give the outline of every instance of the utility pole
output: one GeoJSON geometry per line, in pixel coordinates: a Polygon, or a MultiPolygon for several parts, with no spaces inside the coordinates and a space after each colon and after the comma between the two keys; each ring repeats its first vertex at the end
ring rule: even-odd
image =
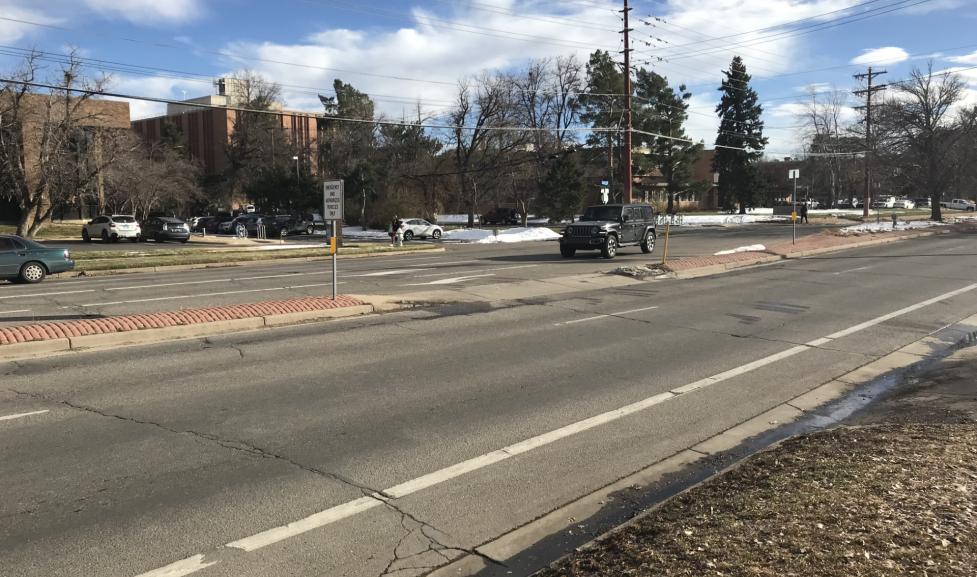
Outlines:
{"type": "Polygon", "coordinates": [[[868,218],[870,207],[871,185],[871,156],[873,149],[871,134],[872,126],[872,97],[874,93],[885,89],[888,85],[873,85],[873,79],[877,76],[884,75],[887,71],[874,71],[870,66],[867,73],[854,75],[855,79],[868,81],[866,89],[854,91],[855,96],[866,96],[866,106],[856,108],[865,108],[866,112],[865,132],[865,144],[866,148],[864,160],[864,176],[865,186],[864,195],[863,218],[868,218]]]}
{"type": "Polygon", "coordinates": [[[624,0],[623,17],[624,27],[623,31],[624,39],[624,80],[626,126],[624,158],[624,187],[623,192],[624,202],[629,203],[633,202],[632,133],[632,91],[630,57],[631,50],[629,42],[630,38],[629,15],[631,9],[628,4],[628,0],[624,0]]]}

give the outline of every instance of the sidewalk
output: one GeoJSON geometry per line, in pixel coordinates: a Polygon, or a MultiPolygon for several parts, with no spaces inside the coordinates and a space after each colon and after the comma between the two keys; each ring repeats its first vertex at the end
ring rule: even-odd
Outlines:
{"type": "Polygon", "coordinates": [[[826,252],[883,244],[949,232],[949,226],[934,230],[909,230],[893,231],[879,234],[851,235],[841,235],[827,231],[800,238],[794,243],[788,241],[769,246],[763,251],[750,251],[724,255],[693,257],[685,257],[668,260],[664,267],[678,278],[692,278],[720,273],[728,270],[783,260],[787,258],[798,258],[826,252]]]}
{"type": "Polygon", "coordinates": [[[537,574],[541,577],[608,577],[629,575],[762,576],[796,575],[834,577],[869,575],[974,576],[977,559],[977,348],[967,348],[957,352],[839,428],[794,438],[675,498],[537,574]]]}

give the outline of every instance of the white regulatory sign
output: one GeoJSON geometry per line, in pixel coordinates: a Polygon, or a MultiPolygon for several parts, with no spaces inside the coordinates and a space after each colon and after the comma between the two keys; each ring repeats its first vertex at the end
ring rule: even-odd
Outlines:
{"type": "Polygon", "coordinates": [[[788,178],[791,180],[795,180],[799,179],[799,175],[800,173],[799,169],[792,169],[790,170],[789,171],[788,178]]]}
{"type": "Polygon", "coordinates": [[[326,221],[336,221],[343,220],[344,216],[344,188],[342,179],[341,180],[325,181],[323,190],[324,198],[324,208],[323,219],[326,221]]]}

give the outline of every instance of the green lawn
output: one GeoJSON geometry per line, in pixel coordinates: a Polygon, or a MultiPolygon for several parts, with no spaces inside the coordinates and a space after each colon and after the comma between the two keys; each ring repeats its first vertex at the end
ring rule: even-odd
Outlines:
{"type": "MultiPolygon", "coordinates": [[[[40,241],[47,239],[81,238],[81,224],[73,223],[49,223],[42,229],[35,238],[40,241]]],[[[14,234],[16,231],[16,225],[10,224],[0,224],[0,234],[14,234]]]]}

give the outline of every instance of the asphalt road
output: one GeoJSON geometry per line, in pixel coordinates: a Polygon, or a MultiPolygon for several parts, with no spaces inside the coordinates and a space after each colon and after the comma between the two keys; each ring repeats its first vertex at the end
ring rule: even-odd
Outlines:
{"type": "Polygon", "coordinates": [[[206,339],[0,364],[0,416],[28,415],[0,420],[0,564],[4,576],[342,576],[415,575],[586,494],[977,311],[977,252],[973,235],[951,234],[795,261],[704,279],[651,281],[637,286],[493,304],[454,306],[206,339]],[[678,396],[667,392],[711,376],[722,377],[678,396]]]}
{"type": "MultiPolygon", "coordinates": [[[[40,321],[213,306],[313,295],[331,294],[330,264],[326,262],[292,263],[268,263],[238,267],[65,279],[50,279],[39,285],[0,284],[0,326],[40,321]]],[[[624,248],[613,262],[601,259],[597,252],[581,252],[573,259],[562,259],[556,242],[535,242],[500,245],[441,243],[447,250],[442,253],[415,253],[385,257],[340,260],[339,291],[348,294],[400,294],[435,289],[459,289],[480,285],[606,271],[620,265],[660,261],[663,240],[652,255],[643,255],[638,247],[624,248]]],[[[788,225],[768,225],[676,230],[669,243],[669,256],[711,255],[718,251],[749,245],[781,242],[791,237],[788,225]]],[[[821,231],[821,226],[798,227],[802,235],[821,231]]],[[[93,242],[89,247],[103,246],[93,242]]]]}

